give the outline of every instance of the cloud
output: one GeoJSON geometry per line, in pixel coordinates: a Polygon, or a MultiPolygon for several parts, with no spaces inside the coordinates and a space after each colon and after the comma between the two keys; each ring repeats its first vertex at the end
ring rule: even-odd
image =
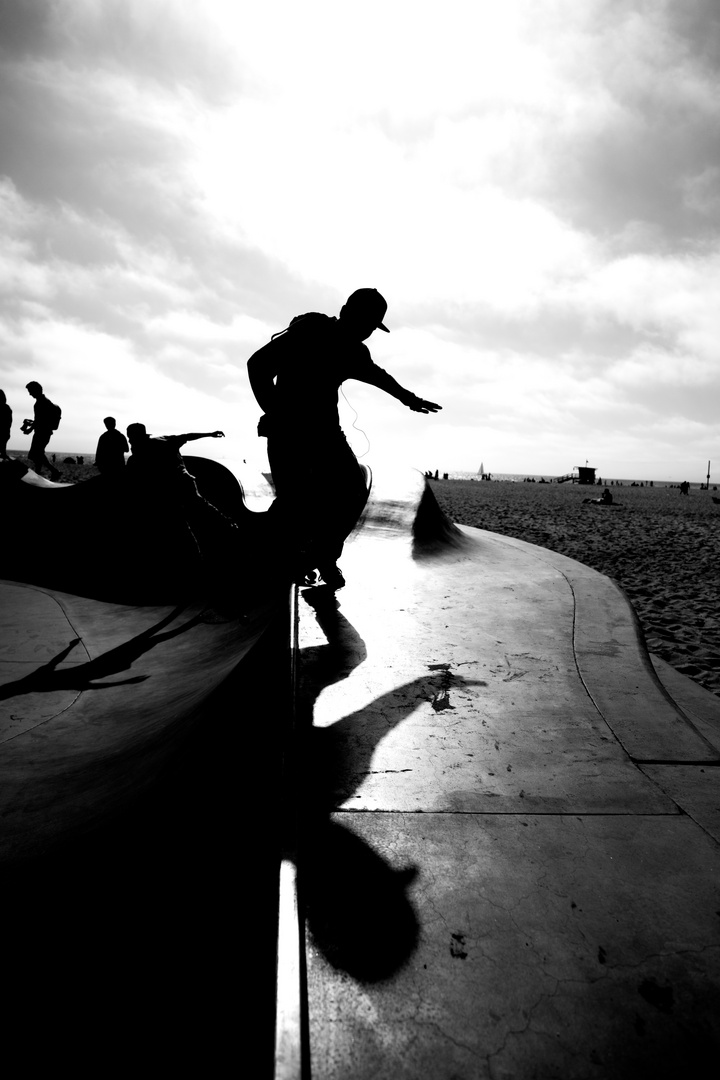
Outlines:
{"type": "Polygon", "coordinates": [[[300,311],[335,311],[357,285],[376,285],[389,299],[390,339],[372,341],[373,355],[408,387],[443,402],[442,415],[419,419],[369,387],[348,386],[374,444],[417,460],[427,453],[451,467],[472,467],[479,452],[519,471],[537,454],[561,472],[589,439],[599,455],[637,454],[645,434],[661,473],[714,438],[707,404],[720,389],[716,373],[720,147],[717,103],[720,17],[710,0],[626,3],[517,0],[495,7],[462,0],[436,4],[368,1],[359,14],[324,0],[238,5],[232,0],[109,0],[55,0],[31,5],[5,2],[0,8],[0,130],[5,178],[0,187],[2,313],[7,368],[22,390],[25,367],[32,364],[78,405],[76,437],[92,439],[103,396],[138,406],[157,397],[162,423],[186,425],[191,402],[208,418],[213,400],[243,440],[258,416],[245,375],[245,358],[300,311]]]}
{"type": "Polygon", "coordinates": [[[716,299],[720,278],[720,252],[662,257],[643,255],[634,255],[610,261],[599,267],[595,274],[569,287],[564,298],[566,304],[575,306],[590,318],[598,320],[611,318],[636,330],[643,330],[649,341],[656,341],[660,334],[667,343],[673,342],[693,352],[695,370],[708,380],[715,375],[716,366],[713,362],[720,322],[716,299]]]}

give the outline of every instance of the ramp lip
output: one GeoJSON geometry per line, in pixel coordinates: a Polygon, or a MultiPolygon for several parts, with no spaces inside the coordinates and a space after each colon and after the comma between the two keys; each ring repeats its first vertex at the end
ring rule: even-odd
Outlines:
{"type": "Polygon", "coordinates": [[[467,547],[469,542],[458,526],[451,522],[440,507],[424,474],[417,469],[408,469],[399,473],[390,469],[374,478],[368,466],[361,466],[370,476],[367,503],[350,538],[362,532],[372,532],[385,537],[405,537],[411,542],[413,559],[425,559],[454,553],[467,547]]]}

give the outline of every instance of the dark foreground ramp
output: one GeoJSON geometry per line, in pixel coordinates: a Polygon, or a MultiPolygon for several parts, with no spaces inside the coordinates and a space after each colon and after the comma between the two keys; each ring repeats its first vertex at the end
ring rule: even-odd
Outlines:
{"type": "Polygon", "coordinates": [[[77,1075],[162,1074],[221,1075],[230,1060],[240,1064],[240,971],[251,970],[252,1000],[243,1013],[267,1072],[272,1069],[273,964],[277,893],[278,722],[288,711],[288,584],[265,576],[267,519],[246,509],[237,480],[216,462],[189,461],[204,495],[240,524],[229,559],[207,558],[225,539],[202,534],[202,552],[161,515],[154,519],[102,479],[73,487],[21,481],[4,491],[12,542],[3,548],[0,587],[0,909],[3,919],[3,1016],[16,1051],[31,1074],[61,1069],[77,1075]]]}
{"type": "Polygon", "coordinates": [[[352,1080],[415,1078],[578,1078],[708,1076],[717,1059],[720,1025],[719,814],[720,723],[699,725],[672,699],[653,673],[632,609],[614,582],[571,560],[520,541],[444,523],[422,478],[393,481],[383,493],[378,476],[365,520],[342,559],[348,585],[337,597],[320,589],[301,591],[298,601],[296,802],[300,826],[284,863],[286,921],[280,934],[280,1011],[276,1076],[352,1080]],[[295,865],[301,936],[291,930],[295,865]]]}
{"type": "Polygon", "coordinates": [[[215,536],[189,527],[170,514],[157,492],[159,511],[154,519],[128,486],[98,479],[75,485],[40,484],[31,471],[2,491],[22,528],[13,529],[1,555],[0,658],[0,807],[0,860],[41,852],[66,835],[87,831],[140,796],[207,713],[207,701],[248,655],[268,627],[286,611],[289,583],[263,576],[268,516],[247,510],[239,483],[225,467],[207,459],[187,458],[203,496],[222,512],[215,536]]]}
{"type": "Polygon", "coordinates": [[[96,599],[142,605],[155,602],[177,602],[212,590],[226,602],[232,599],[237,585],[239,603],[246,604],[249,582],[265,578],[265,571],[276,565],[278,550],[270,513],[255,513],[246,506],[242,486],[231,470],[211,459],[188,455],[182,460],[196,481],[201,496],[220,512],[196,513],[188,519],[182,508],[175,505],[163,484],[146,477],[141,485],[125,476],[115,479],[98,475],[79,484],[53,483],[28,470],[18,461],[0,462],[0,496],[4,519],[11,525],[4,531],[0,567],[1,577],[96,599]]]}
{"type": "MultiPolygon", "coordinates": [[[[181,752],[194,727],[206,723],[209,699],[253,649],[266,629],[287,608],[286,590],[235,615],[195,602],[173,606],[112,604],[29,585],[0,581],[0,811],[2,818],[0,857],[8,859],[44,852],[71,834],[89,831],[142,795],[174,756],[181,752]]],[[[239,701],[234,721],[247,722],[239,701]]]]}

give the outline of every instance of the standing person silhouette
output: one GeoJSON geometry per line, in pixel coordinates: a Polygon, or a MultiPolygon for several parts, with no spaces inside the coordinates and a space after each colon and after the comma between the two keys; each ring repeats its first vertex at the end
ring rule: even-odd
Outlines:
{"type": "Polygon", "coordinates": [[[342,383],[351,378],[376,386],[418,413],[435,413],[442,407],[414,395],[374,362],[364,341],[377,329],[389,332],[383,321],[388,305],[377,289],[361,288],[351,294],[336,318],[313,312],[294,319],[288,327],[248,359],[248,376],[255,397],[263,413],[257,432],[267,437],[269,462],[276,493],[276,512],[289,539],[295,564],[292,575],[299,583],[313,583],[316,569],[325,583],[336,589],[346,584],[337,564],[345,541],[358,518],[367,496],[364,475],[341,430],[338,412],[338,391],[342,383]]]}
{"type": "Polygon", "coordinates": [[[60,479],[61,473],[48,459],[45,452],[48,443],[60,420],[60,409],[45,396],[42,385],[35,381],[31,381],[26,385],[29,395],[35,399],[33,420],[24,420],[21,430],[26,434],[32,433],[33,437],[28,455],[29,460],[33,463],[36,472],[41,476],[43,467],[50,469],[50,479],[56,481],[60,479]]]}
{"type": "Polygon", "coordinates": [[[126,436],[116,428],[116,419],[112,417],[106,417],[103,421],[107,430],[99,436],[95,458],[95,465],[104,476],[117,476],[122,474],[125,466],[124,454],[130,451],[126,436]]]}
{"type": "Polygon", "coordinates": [[[12,424],[12,409],[7,403],[5,392],[0,389],[0,458],[7,459],[7,444],[9,440],[12,424]]]}

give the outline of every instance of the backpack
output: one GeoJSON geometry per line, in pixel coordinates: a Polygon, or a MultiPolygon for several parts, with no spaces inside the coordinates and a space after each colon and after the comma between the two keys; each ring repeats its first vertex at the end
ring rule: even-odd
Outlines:
{"type": "MultiPolygon", "coordinates": [[[[330,316],[316,312],[308,312],[292,318],[290,323],[287,327],[271,336],[271,342],[284,335],[288,335],[287,340],[292,344],[292,339],[299,329],[312,331],[322,330],[329,326],[334,321],[330,316]]],[[[265,414],[260,419],[257,430],[259,437],[268,437],[272,432],[272,423],[269,415],[265,414]]],[[[295,339],[295,346],[303,347],[302,335],[295,339]]]]}
{"type": "Polygon", "coordinates": [[[294,328],[313,329],[318,329],[323,328],[330,322],[331,317],[325,314],[314,312],[309,312],[293,317],[288,327],[272,335],[271,340],[275,340],[278,337],[287,333],[294,328]]]}
{"type": "Polygon", "coordinates": [[[48,422],[53,431],[59,427],[62,415],[62,411],[60,407],[48,399],[47,402],[46,413],[48,422]]]}

